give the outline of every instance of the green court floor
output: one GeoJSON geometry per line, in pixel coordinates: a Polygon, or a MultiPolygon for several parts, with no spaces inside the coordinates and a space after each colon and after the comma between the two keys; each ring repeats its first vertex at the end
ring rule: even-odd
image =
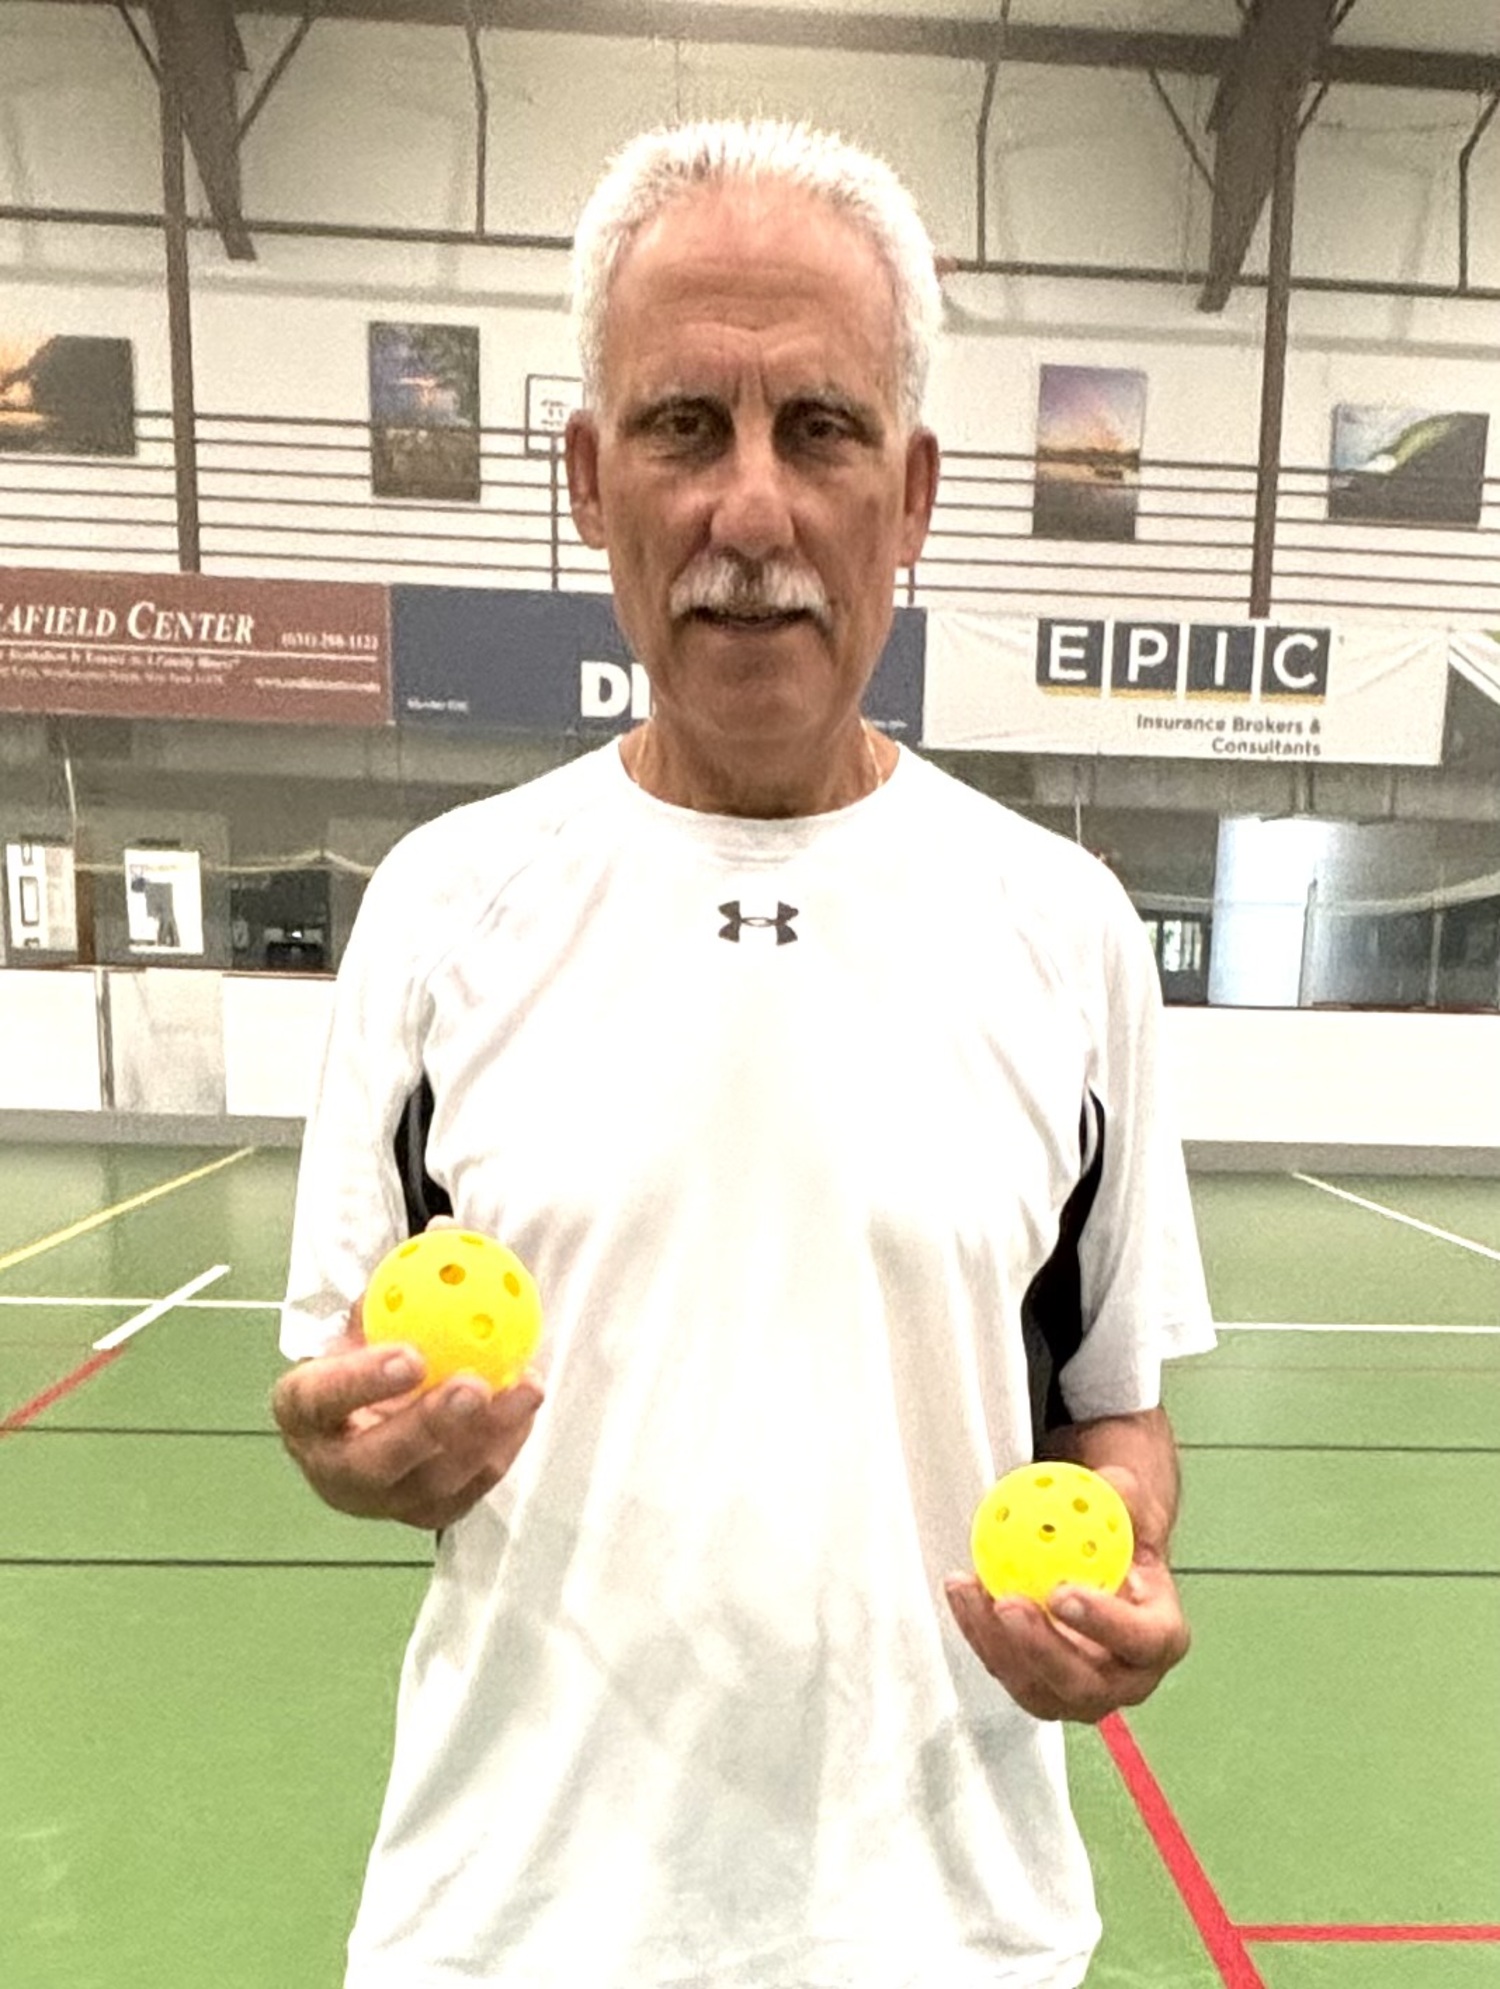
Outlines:
{"type": "MultiPolygon", "coordinates": [[[[0,1155],[0,1989],[333,1989],[383,1783],[400,1655],[431,1557],[423,1535],[326,1513],[284,1461],[267,1412],[295,1166],[289,1152],[22,1147],[0,1155]],[[111,1355],[93,1343],[174,1293],[180,1296],[111,1355]]],[[[1191,1659],[1125,1724],[1156,1790],[1156,1807],[1122,1776],[1108,1732],[1070,1733],[1075,1798],[1092,1848],[1107,1931],[1089,1989],[1500,1989],[1500,1185],[1482,1181],[1202,1176],[1194,1190],[1221,1345],[1170,1372],[1168,1400],[1183,1449],[1185,1500],[1175,1554],[1196,1637],[1191,1659]]]]}

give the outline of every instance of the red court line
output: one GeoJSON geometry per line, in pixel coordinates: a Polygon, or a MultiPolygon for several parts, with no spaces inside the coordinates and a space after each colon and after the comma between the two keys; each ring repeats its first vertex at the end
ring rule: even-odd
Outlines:
{"type": "Polygon", "coordinates": [[[1500,1942],[1500,1925],[1308,1925],[1241,1926],[1238,1931],[1245,1941],[1276,1943],[1467,1943],[1500,1942]]]}
{"type": "Polygon", "coordinates": [[[30,1401],[0,1420],[0,1438],[21,1428],[59,1400],[86,1382],[126,1350],[123,1342],[120,1346],[97,1353],[30,1401]]]}
{"type": "Polygon", "coordinates": [[[1247,1951],[1244,1933],[1232,1923],[1123,1717],[1117,1713],[1105,1717],[1098,1729],[1183,1900],[1226,1989],[1266,1989],[1266,1984],[1247,1951]]]}

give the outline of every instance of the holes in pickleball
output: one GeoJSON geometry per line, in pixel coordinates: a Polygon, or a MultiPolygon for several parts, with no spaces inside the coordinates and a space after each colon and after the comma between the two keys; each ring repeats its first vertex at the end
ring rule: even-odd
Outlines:
{"type": "Polygon", "coordinates": [[[1039,1537],[1045,1541],[1050,1542],[1057,1532],[1056,1525],[1050,1522],[1044,1522],[1039,1529],[1039,1537]]]}
{"type": "Polygon", "coordinates": [[[1088,1559],[1095,1557],[1098,1551],[1097,1543],[1091,1538],[1080,1543],[1079,1551],[1083,1558],[1088,1559]]]}
{"type": "Polygon", "coordinates": [[[400,1287],[392,1286],[387,1288],[383,1298],[386,1309],[390,1312],[394,1312],[400,1309],[404,1301],[404,1293],[400,1287]]]}
{"type": "Polygon", "coordinates": [[[397,1254],[401,1258],[409,1257],[419,1246],[419,1239],[412,1239],[402,1246],[397,1254]]]}
{"type": "Polygon", "coordinates": [[[492,1316],[484,1313],[476,1313],[472,1318],[470,1324],[471,1337],[478,1341],[485,1341],[495,1332],[495,1322],[492,1316]]]}
{"type": "Polygon", "coordinates": [[[511,1298],[519,1298],[521,1294],[521,1287],[520,1280],[513,1271],[505,1271],[502,1282],[506,1291],[511,1298]]]}
{"type": "Polygon", "coordinates": [[[457,1286],[465,1281],[467,1272],[464,1266],[448,1261],[440,1267],[437,1274],[440,1281],[449,1286],[457,1286]]]}
{"type": "Polygon", "coordinates": [[[1050,1475],[1043,1475],[1037,1477],[1033,1482],[1037,1489],[1050,1489],[1054,1483],[1054,1478],[1050,1475]]]}
{"type": "Polygon", "coordinates": [[[1088,1512],[1089,1508],[1088,1500],[1080,1496],[1073,1500],[1073,1509],[1080,1514],[1084,1514],[1088,1512]]]}

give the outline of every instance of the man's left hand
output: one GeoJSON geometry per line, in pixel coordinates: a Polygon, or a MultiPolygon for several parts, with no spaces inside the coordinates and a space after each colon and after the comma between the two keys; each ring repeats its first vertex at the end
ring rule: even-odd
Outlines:
{"type": "Polygon", "coordinates": [[[1168,1529],[1165,1512],[1129,1469],[1107,1466],[1103,1469],[1130,1506],[1136,1535],[1135,1558],[1117,1594],[1063,1583],[1048,1597],[1048,1608],[1022,1597],[991,1598],[975,1576],[951,1577],[944,1586],[955,1620],[983,1665],[1025,1710],[1040,1719],[1096,1723],[1114,1710],[1143,1702],[1187,1652],[1191,1639],[1178,1594],[1162,1549],[1168,1529]]]}

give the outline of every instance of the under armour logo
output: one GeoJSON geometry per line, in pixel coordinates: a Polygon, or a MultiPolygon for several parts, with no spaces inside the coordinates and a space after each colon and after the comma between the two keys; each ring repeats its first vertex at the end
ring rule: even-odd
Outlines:
{"type": "Polygon", "coordinates": [[[798,914],[798,908],[778,901],[776,916],[747,916],[741,913],[740,900],[720,904],[719,909],[728,922],[720,929],[719,937],[737,943],[745,927],[775,929],[778,946],[796,942],[799,936],[790,923],[798,914]]]}

